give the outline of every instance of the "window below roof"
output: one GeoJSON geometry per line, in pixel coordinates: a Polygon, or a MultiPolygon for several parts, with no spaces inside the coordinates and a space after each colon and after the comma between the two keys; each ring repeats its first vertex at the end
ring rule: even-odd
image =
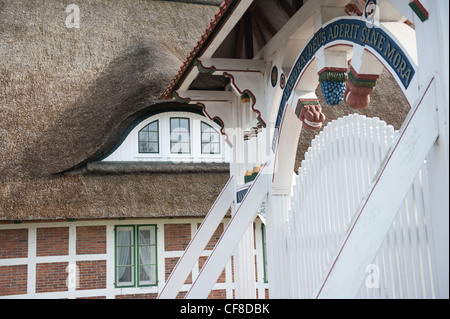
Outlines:
{"type": "Polygon", "coordinates": [[[229,149],[226,145],[224,137],[220,132],[220,127],[214,122],[203,116],[194,113],[184,112],[165,112],[143,119],[135,125],[123,139],[119,146],[114,149],[115,150],[101,161],[106,162],[208,162],[218,162],[216,163],[229,162],[229,149]]]}

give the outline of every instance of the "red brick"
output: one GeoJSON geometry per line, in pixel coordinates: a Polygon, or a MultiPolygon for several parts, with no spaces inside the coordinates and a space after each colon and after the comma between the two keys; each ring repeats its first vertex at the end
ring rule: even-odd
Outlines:
{"type": "Polygon", "coordinates": [[[69,243],[69,227],[56,227],[54,228],[37,228],[37,256],[47,256],[68,255],[69,243]]]}
{"type": "Polygon", "coordinates": [[[36,265],[36,292],[38,293],[49,292],[66,291],[68,290],[67,283],[68,274],[67,270],[68,262],[56,262],[54,263],[41,263],[36,265]]]}
{"type": "Polygon", "coordinates": [[[185,250],[190,242],[191,238],[191,224],[164,224],[164,242],[166,251],[170,251],[185,250]]]}
{"type": "Polygon", "coordinates": [[[23,294],[27,294],[27,265],[15,265],[11,266],[0,266],[0,296],[23,294]]]}
{"type": "Polygon", "coordinates": [[[6,229],[4,230],[0,230],[0,259],[13,258],[26,258],[28,254],[28,229],[6,229]]]}
{"type": "Polygon", "coordinates": [[[102,254],[106,253],[106,226],[78,226],[76,229],[76,254],[102,254]]]}

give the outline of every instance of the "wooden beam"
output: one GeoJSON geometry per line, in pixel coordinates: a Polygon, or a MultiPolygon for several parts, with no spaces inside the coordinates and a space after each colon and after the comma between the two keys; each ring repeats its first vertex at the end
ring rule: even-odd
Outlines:
{"type": "Polygon", "coordinates": [[[286,18],[288,20],[293,16],[294,12],[294,11],[291,5],[285,0],[273,0],[282,13],[286,18]]]}
{"type": "Polygon", "coordinates": [[[245,48],[245,59],[249,59],[253,58],[254,54],[253,49],[253,41],[252,20],[252,16],[251,12],[246,12],[243,17],[244,27],[245,48]]]}
{"type": "Polygon", "coordinates": [[[207,58],[200,58],[198,60],[204,68],[208,69],[213,67],[217,74],[221,74],[225,71],[232,71],[255,72],[264,72],[266,68],[266,62],[261,60],[249,59],[238,59],[216,58],[209,59],[207,58]]]}
{"type": "Polygon", "coordinates": [[[186,91],[177,91],[177,94],[180,99],[188,99],[193,102],[206,101],[213,101],[230,102],[232,101],[233,93],[229,91],[225,91],[197,90],[190,90],[186,91]]]}
{"type": "Polygon", "coordinates": [[[292,0],[293,4],[293,9],[294,7],[295,12],[299,10],[303,5],[303,0],[292,0]]]}
{"type": "Polygon", "coordinates": [[[255,50],[258,52],[259,50],[260,49],[264,47],[265,43],[265,41],[262,33],[261,30],[256,21],[256,19],[253,15],[252,17],[252,26],[254,35],[256,40],[259,47],[259,49],[255,50]]]}
{"type": "Polygon", "coordinates": [[[266,17],[259,8],[258,6],[255,6],[253,12],[255,16],[257,24],[258,24],[260,28],[266,32],[267,35],[268,33],[269,38],[272,38],[277,32],[277,31],[266,17]]]}
{"type": "Polygon", "coordinates": [[[397,134],[394,144],[389,150],[368,191],[355,214],[348,231],[322,282],[316,294],[316,298],[354,298],[358,292],[366,275],[366,267],[372,263],[409,189],[438,135],[437,127],[434,79],[432,79],[422,92],[419,99],[409,113],[401,129],[397,134]]]}
{"type": "Polygon", "coordinates": [[[297,11],[294,15],[276,34],[266,45],[265,48],[258,53],[258,58],[266,60],[270,60],[271,58],[276,52],[281,47],[304,25],[310,22],[311,12],[317,11],[321,6],[325,4],[327,0],[315,0],[313,1],[307,1],[303,6],[301,10],[297,11]]]}
{"type": "Polygon", "coordinates": [[[238,33],[236,41],[236,43],[234,55],[235,58],[240,59],[242,51],[244,39],[244,24],[242,20],[240,20],[238,28],[238,33]]]}

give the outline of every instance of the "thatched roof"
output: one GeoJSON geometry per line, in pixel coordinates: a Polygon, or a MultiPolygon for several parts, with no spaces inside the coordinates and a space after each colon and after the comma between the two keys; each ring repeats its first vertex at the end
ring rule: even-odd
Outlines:
{"type": "Polygon", "coordinates": [[[88,0],[80,3],[80,28],[67,28],[65,22],[68,15],[65,11],[68,2],[56,0],[30,1],[9,0],[0,2],[0,153],[0,220],[57,219],[71,217],[113,217],[127,214],[131,216],[206,214],[207,209],[226,181],[227,173],[212,173],[179,175],[163,173],[128,174],[117,176],[55,175],[77,166],[93,156],[101,155],[114,141],[129,121],[137,114],[160,104],[158,99],[215,12],[220,1],[215,0],[169,1],[88,0]],[[180,185],[200,185],[194,191],[207,200],[194,203],[196,196],[190,198],[180,185]],[[205,188],[202,182],[209,182],[205,188]],[[152,193],[155,188],[161,189],[152,193]]]}

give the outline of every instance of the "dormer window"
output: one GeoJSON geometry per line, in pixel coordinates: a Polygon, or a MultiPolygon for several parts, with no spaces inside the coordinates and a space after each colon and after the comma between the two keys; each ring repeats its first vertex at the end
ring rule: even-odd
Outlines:
{"type": "Polygon", "coordinates": [[[220,126],[207,118],[196,113],[184,112],[165,112],[145,118],[135,122],[134,126],[129,128],[128,134],[121,139],[121,143],[109,154],[102,160],[106,162],[126,162],[145,161],[149,162],[153,161],[166,162],[228,162],[228,147],[225,146],[225,141],[224,137],[220,132],[220,126]]]}

